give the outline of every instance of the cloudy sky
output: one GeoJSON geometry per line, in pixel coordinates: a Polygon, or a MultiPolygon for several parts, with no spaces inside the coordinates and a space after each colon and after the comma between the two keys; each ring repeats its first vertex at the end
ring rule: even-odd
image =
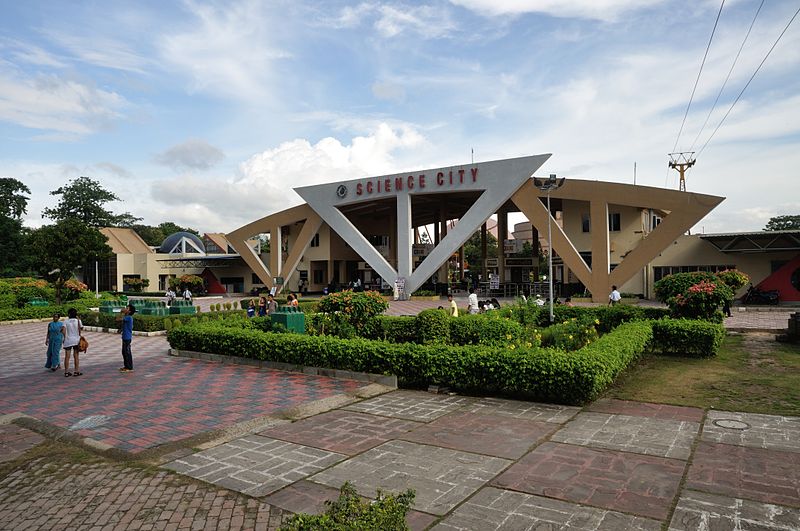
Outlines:
{"type": "MultiPolygon", "coordinates": [[[[677,189],[677,173],[667,170],[668,153],[676,149],[699,151],[799,6],[796,0],[765,1],[716,107],[712,108],[761,0],[727,0],[680,139],[678,133],[719,7],[719,1],[621,0],[461,0],[418,2],[237,1],[30,1],[3,1],[0,23],[0,176],[15,177],[32,188],[27,225],[42,225],[41,209],[54,203],[48,192],[79,176],[94,177],[124,200],[112,208],[133,213],[152,225],[168,220],[206,231],[225,231],[300,202],[292,187],[469,162],[472,148],[477,161],[553,152],[540,174],[631,183],[636,162],[638,184],[677,189]]],[[[702,154],[687,179],[688,190],[728,197],[697,229],[707,232],[760,230],[770,216],[800,212],[800,22],[796,19],[702,154]]]]}

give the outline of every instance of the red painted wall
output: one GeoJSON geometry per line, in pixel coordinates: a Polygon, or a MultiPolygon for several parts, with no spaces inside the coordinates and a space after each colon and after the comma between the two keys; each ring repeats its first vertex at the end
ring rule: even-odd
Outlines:
{"type": "Polygon", "coordinates": [[[779,290],[779,301],[800,301],[800,292],[792,285],[790,280],[792,273],[800,267],[800,255],[798,255],[757,285],[758,288],[764,290],[779,290]]]}
{"type": "Polygon", "coordinates": [[[225,287],[222,285],[210,269],[206,268],[200,276],[206,281],[207,289],[208,294],[222,294],[226,293],[225,287]]]}

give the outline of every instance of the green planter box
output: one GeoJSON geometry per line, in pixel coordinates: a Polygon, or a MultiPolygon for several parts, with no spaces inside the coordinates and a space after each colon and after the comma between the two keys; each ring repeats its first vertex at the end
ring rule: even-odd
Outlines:
{"type": "Polygon", "coordinates": [[[284,326],[287,330],[301,334],[305,333],[305,314],[297,308],[286,306],[281,306],[277,312],[272,313],[270,317],[273,323],[280,324],[284,326]]]}

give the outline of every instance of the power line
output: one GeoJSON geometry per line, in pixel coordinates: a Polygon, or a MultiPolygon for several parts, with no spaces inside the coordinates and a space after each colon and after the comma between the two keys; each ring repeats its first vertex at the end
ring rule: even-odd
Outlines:
{"type": "Polygon", "coordinates": [[[728,73],[704,122],[692,144],[689,149],[690,151],[694,148],[710,118],[719,100],[739,58],[744,46],[747,41],[756,20],[764,4],[765,0],[762,0],[756,12],[744,38],[736,55],[728,73]]]}
{"type": "Polygon", "coordinates": [[[702,153],[708,144],[722,125],[754,78],[768,58],[783,36],[800,12],[800,8],[798,8],[776,40],[750,78],[732,104],[715,129],[698,152],[698,156],[702,153]]]}
{"type": "Polygon", "coordinates": [[[672,151],[675,152],[682,133],[695,92],[709,51],[715,32],[725,1],[726,0],[722,0],[720,8],[715,21],[707,47],[691,94],[690,99],[685,112],[676,140],[675,144],[672,151]]]}

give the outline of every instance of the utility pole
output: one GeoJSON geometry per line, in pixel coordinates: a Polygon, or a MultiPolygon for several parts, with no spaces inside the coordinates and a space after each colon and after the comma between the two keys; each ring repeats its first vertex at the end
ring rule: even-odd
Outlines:
{"type": "Polygon", "coordinates": [[[681,152],[677,153],[669,153],[670,158],[669,167],[677,170],[680,175],[679,190],[686,192],[685,177],[685,172],[695,164],[694,152],[681,152]]]}

